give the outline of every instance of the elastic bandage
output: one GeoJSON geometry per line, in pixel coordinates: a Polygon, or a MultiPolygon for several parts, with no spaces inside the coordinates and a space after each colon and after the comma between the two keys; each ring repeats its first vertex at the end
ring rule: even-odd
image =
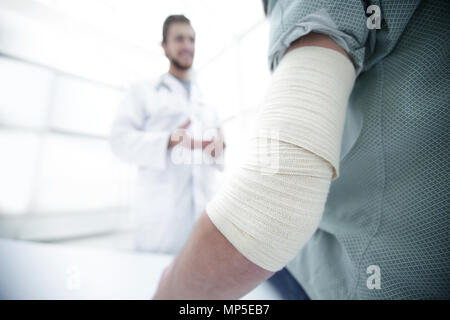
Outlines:
{"type": "Polygon", "coordinates": [[[236,249],[252,262],[266,270],[275,271],[284,267],[300,250],[316,230],[322,215],[331,180],[339,176],[339,156],[347,102],[355,80],[355,72],[352,63],[342,54],[334,50],[320,47],[309,46],[295,49],[285,55],[273,75],[272,82],[261,108],[255,132],[250,138],[250,145],[247,156],[241,166],[229,175],[227,182],[222,189],[207,206],[206,210],[212,222],[236,249]]]}

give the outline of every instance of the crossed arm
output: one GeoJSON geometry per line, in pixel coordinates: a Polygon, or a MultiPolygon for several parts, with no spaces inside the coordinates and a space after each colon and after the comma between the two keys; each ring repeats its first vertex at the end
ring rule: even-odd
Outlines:
{"type": "MultiPolygon", "coordinates": [[[[274,272],[264,269],[250,261],[235,248],[223,235],[211,221],[205,210],[199,219],[190,237],[181,252],[165,270],[162,276],[154,299],[236,299],[243,296],[274,274],[274,272]]],[[[328,36],[312,33],[301,38],[293,43],[287,51],[304,46],[318,46],[336,50],[348,58],[347,54],[328,36]]]]}

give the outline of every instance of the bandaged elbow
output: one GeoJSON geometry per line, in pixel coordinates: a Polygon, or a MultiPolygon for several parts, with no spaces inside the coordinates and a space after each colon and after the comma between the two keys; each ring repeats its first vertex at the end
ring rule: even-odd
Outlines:
{"type": "Polygon", "coordinates": [[[287,53],[274,73],[270,88],[262,106],[255,132],[251,138],[247,156],[239,168],[229,175],[227,182],[219,193],[207,206],[206,211],[212,222],[236,249],[248,259],[262,268],[272,271],[276,271],[282,268],[295,257],[317,228],[322,216],[331,180],[338,177],[341,140],[348,97],[352,89],[355,78],[354,68],[350,61],[340,53],[333,50],[319,47],[302,47],[287,53]]]}

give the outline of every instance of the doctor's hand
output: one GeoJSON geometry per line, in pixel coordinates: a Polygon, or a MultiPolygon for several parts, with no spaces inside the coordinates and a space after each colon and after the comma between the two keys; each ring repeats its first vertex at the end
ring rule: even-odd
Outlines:
{"type": "Polygon", "coordinates": [[[179,144],[184,147],[192,150],[197,149],[204,149],[214,141],[212,140],[195,140],[187,133],[187,129],[191,123],[191,121],[189,118],[184,124],[177,128],[175,130],[171,135],[169,140],[168,147],[169,148],[173,147],[179,144]]]}
{"type": "Polygon", "coordinates": [[[203,149],[206,149],[205,152],[214,158],[219,157],[223,154],[223,152],[226,147],[226,145],[224,141],[224,137],[222,132],[220,128],[217,128],[217,130],[218,136],[208,145],[203,149]]]}
{"type": "Polygon", "coordinates": [[[204,148],[208,155],[215,158],[215,157],[219,157],[223,154],[224,148],[225,150],[226,145],[222,137],[218,137],[220,138],[215,139],[212,141],[204,148]]]}
{"type": "Polygon", "coordinates": [[[186,130],[189,126],[191,124],[191,120],[189,118],[184,124],[175,129],[176,130],[172,133],[171,133],[168,145],[168,149],[169,148],[176,146],[176,145],[181,143],[188,138],[190,139],[190,138],[186,132],[186,130]]]}

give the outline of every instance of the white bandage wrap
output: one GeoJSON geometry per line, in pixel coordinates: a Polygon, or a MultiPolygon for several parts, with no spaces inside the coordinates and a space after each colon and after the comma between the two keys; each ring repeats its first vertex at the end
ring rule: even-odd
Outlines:
{"type": "Polygon", "coordinates": [[[331,180],[338,176],[340,151],[347,101],[353,86],[355,78],[354,68],[350,61],[340,53],[331,49],[310,46],[295,49],[287,53],[274,73],[271,85],[262,107],[257,126],[256,134],[250,139],[250,151],[244,163],[228,177],[228,181],[219,193],[207,206],[206,210],[212,222],[240,253],[257,265],[267,270],[274,271],[281,269],[297,254],[316,229],[321,219],[331,180]]]}

